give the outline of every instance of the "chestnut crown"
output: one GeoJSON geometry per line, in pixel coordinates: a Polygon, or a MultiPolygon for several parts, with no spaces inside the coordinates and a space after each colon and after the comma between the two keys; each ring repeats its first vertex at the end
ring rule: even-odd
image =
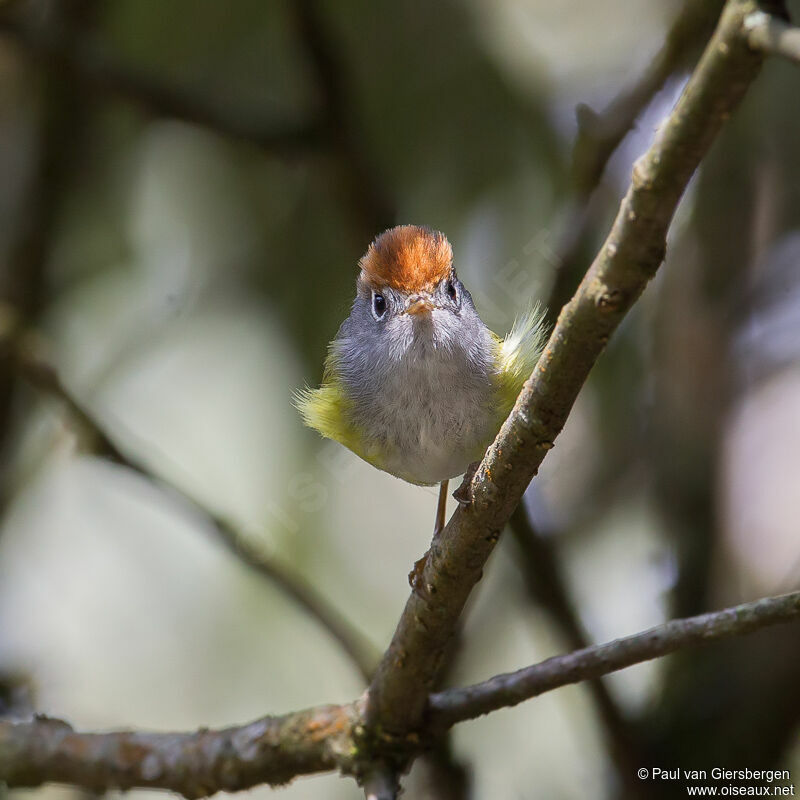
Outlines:
{"type": "Polygon", "coordinates": [[[412,225],[403,225],[389,229],[378,236],[370,245],[360,264],[361,272],[360,279],[376,292],[388,287],[404,293],[431,292],[440,282],[452,276],[453,253],[445,234],[424,227],[412,225]]]}

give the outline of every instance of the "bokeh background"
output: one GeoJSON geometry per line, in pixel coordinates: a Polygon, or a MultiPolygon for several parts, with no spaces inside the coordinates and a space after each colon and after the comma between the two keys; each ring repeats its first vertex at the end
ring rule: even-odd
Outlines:
{"type": "MultiPolygon", "coordinates": [[[[313,586],[380,650],[386,646],[409,592],[405,574],[429,544],[436,491],[404,485],[302,427],[290,401],[296,388],[319,382],[325,350],[353,297],[357,261],[375,234],[400,221],[426,224],[448,233],[460,272],[486,321],[502,334],[533,298],[555,318],[608,229],[632,166],[681,88],[722,5],[715,0],[438,1],[278,0],[6,0],[0,3],[0,416],[0,695],[6,713],[46,712],[87,730],[130,727],[174,729],[231,724],[360,694],[364,681],[331,636],[273,582],[253,572],[219,542],[205,514],[168,487],[172,485],[230,524],[249,545],[313,586]],[[17,319],[73,397],[124,452],[160,480],[151,481],[92,452],[94,440],[59,399],[32,388],[14,355],[17,319]]],[[[691,185],[672,230],[666,266],[608,347],[527,499],[529,513],[502,542],[470,606],[446,679],[450,684],[479,680],[571,648],[800,585],[800,71],[771,60],[691,185]]],[[[636,784],[637,766],[788,767],[800,778],[800,636],[790,627],[631,668],[598,685],[568,688],[457,728],[442,752],[418,764],[405,782],[413,798],[621,798],[677,796],[677,787],[636,784]]],[[[352,799],[362,796],[353,782],[325,775],[251,793],[255,797],[352,799]]],[[[49,787],[13,797],[69,798],[73,789],[49,787]]]]}

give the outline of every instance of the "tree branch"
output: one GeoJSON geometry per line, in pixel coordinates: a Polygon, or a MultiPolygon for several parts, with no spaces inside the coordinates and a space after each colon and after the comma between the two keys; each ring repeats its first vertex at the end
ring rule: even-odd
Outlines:
{"type": "Polygon", "coordinates": [[[450,690],[432,695],[430,701],[431,720],[434,726],[448,727],[504,707],[509,707],[559,687],[599,677],[635,664],[661,657],[682,649],[723,639],[748,634],[772,625],[786,623],[800,619],[800,591],[789,594],[762,599],[734,607],[689,618],[670,621],[641,633],[553,658],[512,673],[496,676],[486,681],[466,688],[450,690]]]}
{"type": "Polygon", "coordinates": [[[367,683],[379,656],[374,648],[350,622],[288,565],[269,557],[239,534],[229,521],[205,507],[185,492],[151,472],[144,462],[122,452],[106,432],[104,428],[66,388],[54,367],[36,354],[35,337],[22,329],[12,309],[0,309],[0,353],[11,360],[22,377],[37,390],[56,399],[64,405],[69,415],[88,438],[92,452],[137,473],[175,496],[193,511],[205,518],[218,540],[246,566],[271,581],[325,629],[349,658],[367,683]]]}
{"type": "Polygon", "coordinates": [[[202,729],[189,733],[122,732],[104,733],[77,733],[62,720],[40,717],[28,722],[0,722],[0,780],[13,787],[33,787],[48,782],[68,783],[96,791],[149,787],[171,790],[189,798],[203,797],[219,791],[236,791],[262,784],[281,785],[298,775],[338,769],[349,774],[352,768],[352,728],[359,715],[356,704],[341,706],[324,706],[279,717],[266,717],[246,725],[219,730],[202,729]]]}
{"type": "Polygon", "coordinates": [[[368,721],[375,733],[400,735],[420,727],[443,654],[467,599],[512,512],[562,427],[590,370],[617,326],[656,272],[664,257],[667,230],[678,202],[698,164],[758,72],[763,58],[748,47],[743,31],[744,18],[756,8],[755,0],[728,0],[717,29],[677,105],[661,127],[651,148],[634,166],[632,182],[608,238],[570,303],[563,310],[541,359],[473,479],[471,504],[457,510],[428,552],[417,590],[410,596],[390,646],[378,668],[369,693],[368,721]]]}
{"type": "Polygon", "coordinates": [[[189,734],[77,734],[62,722],[42,719],[26,723],[0,722],[0,779],[12,785],[35,785],[47,781],[65,781],[92,788],[150,786],[172,789],[193,797],[221,789],[233,790],[265,782],[279,783],[299,774],[334,769],[368,779],[379,769],[394,774],[414,755],[431,745],[430,735],[457,722],[579,680],[591,678],[692,645],[749,632],[800,617],[800,593],[762,600],[717,613],[672,622],[630,638],[549,660],[509,676],[499,676],[477,686],[430,694],[464,605],[514,508],[563,426],[582,385],[610,337],[663,261],[667,228],[693,172],[758,72],[763,56],[748,45],[745,21],[757,8],[756,0],[728,0],[718,27],[675,109],[666,119],[647,154],[636,163],[631,184],[609,236],[571,301],[563,310],[541,359],[471,483],[472,502],[457,511],[429,549],[416,591],[411,595],[365,700],[353,705],[323,707],[230,729],[189,734]]]}
{"type": "MultiPolygon", "coordinates": [[[[169,789],[192,799],[222,791],[244,790],[262,783],[282,784],[297,776],[337,769],[360,778],[366,790],[381,800],[396,796],[388,792],[396,785],[391,769],[381,762],[369,762],[370,752],[363,750],[365,699],[339,706],[322,706],[277,717],[266,717],[247,725],[218,730],[203,729],[190,733],[164,733],[142,732],[78,733],[62,720],[40,717],[24,722],[0,720],[0,781],[11,787],[33,787],[49,782],[69,783],[96,791],[142,787],[169,789]]],[[[686,619],[671,621],[639,634],[543,661],[539,664],[468,687],[443,691],[430,696],[427,729],[441,732],[455,724],[577,682],[591,679],[683,649],[753,632],[782,623],[800,620],[800,591],[686,619]]],[[[404,743],[410,753],[420,753],[428,745],[419,735],[409,735],[404,743]]]]}
{"type": "Polygon", "coordinates": [[[748,33],[748,42],[752,48],[766,55],[777,55],[788,59],[800,65],[800,28],[795,27],[772,15],[757,11],[749,16],[745,22],[748,33]]]}

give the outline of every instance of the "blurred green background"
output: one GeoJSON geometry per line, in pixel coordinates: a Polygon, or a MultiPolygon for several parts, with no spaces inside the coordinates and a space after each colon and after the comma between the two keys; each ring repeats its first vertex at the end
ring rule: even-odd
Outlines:
{"type": "MultiPolygon", "coordinates": [[[[721,2],[482,0],[456,2],[132,0],[4,0],[0,10],[0,318],[20,313],[72,395],[96,417],[121,449],[225,519],[266,554],[290,565],[383,650],[409,593],[405,574],[429,544],[436,490],[407,486],[303,428],[290,402],[296,388],[320,381],[325,350],[353,297],[357,261],[375,234],[395,223],[425,224],[447,232],[458,268],[486,322],[503,334],[533,298],[545,304],[553,321],[602,241],[636,158],[675,99],[721,7],[721,2]],[[629,117],[636,122],[599,176],[606,130],[629,117]]],[[[527,499],[536,535],[505,536],[472,603],[446,681],[460,684],[531,663],[586,641],[603,641],[665,621],[800,586],[800,70],[771,60],[690,187],[673,227],[665,267],[609,346],[527,499]],[[567,602],[553,601],[552,576],[561,575],[567,602]]],[[[348,701],[363,690],[362,680],[331,637],[278,588],[249,571],[218,543],[204,517],[163,487],[97,457],[61,404],[31,389],[6,351],[0,364],[0,682],[8,713],[24,713],[29,705],[83,728],[221,726],[324,702],[348,701]]],[[[795,626],[625,670],[598,690],[573,686],[455,729],[449,753],[419,763],[406,780],[408,798],[621,798],[677,796],[676,786],[637,785],[637,766],[789,768],[800,778],[800,639],[795,626]]],[[[338,799],[362,796],[352,781],[317,776],[253,796],[338,799]]],[[[50,787],[35,793],[52,799],[80,793],[50,787]]]]}

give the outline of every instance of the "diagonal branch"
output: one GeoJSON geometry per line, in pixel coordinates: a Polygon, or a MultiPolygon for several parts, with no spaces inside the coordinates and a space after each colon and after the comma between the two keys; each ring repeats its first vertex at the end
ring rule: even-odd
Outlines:
{"type": "Polygon", "coordinates": [[[543,355],[473,479],[471,504],[457,510],[428,552],[417,590],[410,596],[391,643],[378,668],[369,693],[369,724],[376,733],[401,735],[422,725],[427,701],[441,663],[442,656],[464,606],[514,508],[560,432],[584,382],[608,340],[664,259],[667,230],[679,201],[695,169],[758,72],[763,57],[748,47],[742,26],[747,15],[757,8],[754,0],[729,0],[717,29],[677,105],[661,127],[651,148],[634,166],[632,182],[608,238],[569,304],[563,310],[543,355]]]}
{"type": "MultiPolygon", "coordinates": [[[[62,720],[40,717],[24,722],[0,719],[0,781],[11,787],[38,786],[48,782],[69,783],[97,791],[114,788],[148,787],[172,790],[190,798],[250,788],[262,783],[282,784],[296,776],[334,770],[360,777],[365,789],[378,798],[391,798],[396,787],[391,770],[380,762],[363,764],[359,745],[363,740],[364,699],[339,706],[322,706],[277,717],[266,717],[246,725],[218,730],[171,733],[136,732],[78,733],[62,720]]],[[[438,731],[497,709],[513,705],[560,687],[594,678],[689,647],[752,633],[770,626],[800,620],[800,592],[764,599],[691,618],[672,621],[636,635],[553,658],[507,675],[499,675],[475,686],[438,692],[430,697],[429,729],[438,731]]],[[[405,742],[411,753],[421,752],[427,745],[413,735],[405,742]]]]}
{"type": "Polygon", "coordinates": [[[325,629],[350,659],[365,681],[369,681],[378,656],[370,642],[338,611],[309,584],[288,565],[266,555],[240,535],[231,523],[222,516],[206,508],[185,492],[156,475],[141,461],[122,452],[106,432],[104,428],[68,390],[53,366],[36,355],[35,347],[31,345],[32,335],[21,330],[12,310],[0,315],[0,355],[10,359],[23,378],[37,390],[56,399],[63,404],[73,421],[88,439],[95,454],[135,472],[169,492],[192,510],[205,518],[218,540],[246,566],[271,581],[325,629]]]}

